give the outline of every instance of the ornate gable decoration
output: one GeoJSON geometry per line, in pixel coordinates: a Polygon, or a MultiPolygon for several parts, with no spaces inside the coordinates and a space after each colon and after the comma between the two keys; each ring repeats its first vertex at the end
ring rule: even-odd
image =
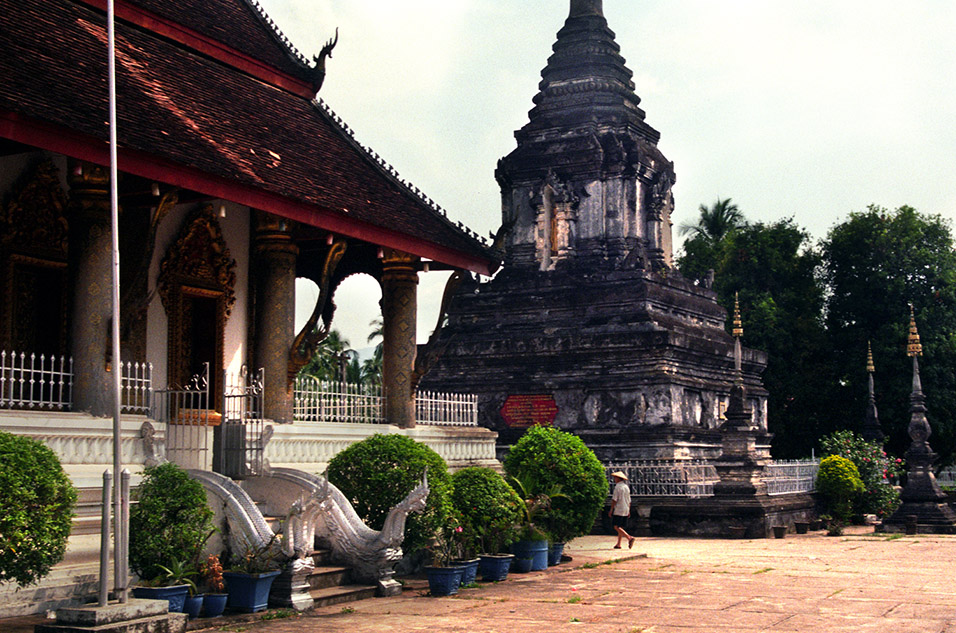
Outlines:
{"type": "Polygon", "coordinates": [[[68,222],[65,216],[67,198],[60,184],[58,170],[52,161],[47,160],[38,164],[30,175],[21,181],[0,210],[0,245],[16,251],[46,258],[66,260],[68,245],[68,222]]]}
{"type": "Polygon", "coordinates": [[[168,251],[160,267],[158,290],[164,306],[168,310],[170,306],[170,296],[174,286],[188,286],[223,291],[225,303],[225,316],[228,317],[235,302],[236,262],[231,257],[212,207],[207,204],[194,211],[186,220],[177,240],[168,251]]]}

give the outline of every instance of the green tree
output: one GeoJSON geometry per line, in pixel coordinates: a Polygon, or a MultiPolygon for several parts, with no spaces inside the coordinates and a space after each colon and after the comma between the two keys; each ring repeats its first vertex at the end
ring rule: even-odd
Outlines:
{"type": "Polygon", "coordinates": [[[0,431],[0,583],[15,582],[21,586],[33,584],[43,577],[64,557],[71,528],[77,494],[54,452],[36,440],[0,431]]]}
{"type": "Polygon", "coordinates": [[[363,383],[371,385],[379,385],[382,381],[382,371],[384,344],[384,325],[382,317],[378,317],[370,322],[370,326],[373,328],[367,339],[367,342],[379,341],[375,347],[372,356],[364,361],[361,368],[361,377],[363,383]]]}
{"type": "Polygon", "coordinates": [[[833,429],[829,386],[833,376],[823,321],[824,290],[818,278],[821,255],[813,246],[808,233],[796,225],[791,218],[770,224],[740,222],[717,243],[696,236],[687,244],[679,263],[684,276],[700,276],[701,272],[712,268],[716,272],[714,287],[720,303],[731,313],[738,293],[743,317],[746,346],[768,352],[768,365],[763,375],[763,382],[768,391],[768,428],[774,435],[774,456],[785,458],[809,456],[821,435],[833,429]]]}
{"type": "Polygon", "coordinates": [[[730,198],[722,200],[718,199],[710,208],[703,204],[699,206],[699,216],[696,223],[684,223],[679,228],[679,234],[690,236],[683,246],[683,255],[677,260],[678,267],[683,275],[689,279],[703,279],[710,270],[718,270],[727,239],[739,228],[746,224],[744,216],[730,198]]]}
{"type": "MultiPolygon", "coordinates": [[[[337,381],[341,378],[338,361],[338,355],[350,350],[350,342],[337,331],[333,329],[329,334],[319,345],[315,353],[308,363],[300,370],[300,374],[310,375],[320,380],[337,381]]],[[[355,370],[347,366],[347,375],[355,374],[357,383],[360,368],[356,359],[350,359],[349,364],[355,363],[355,370]]],[[[351,376],[348,381],[352,381],[351,376]]]]}
{"type": "Polygon", "coordinates": [[[888,438],[887,448],[892,453],[903,454],[908,446],[909,396],[911,389],[911,361],[905,354],[909,304],[913,304],[925,355],[920,359],[921,377],[933,433],[929,440],[945,464],[952,461],[956,427],[956,256],[950,224],[938,215],[923,214],[906,205],[893,211],[871,205],[867,211],[852,213],[846,221],[832,228],[823,244],[824,276],[829,291],[826,322],[836,370],[835,395],[848,415],[842,426],[857,429],[862,422],[866,398],[865,353],[870,340],[877,371],[875,378],[880,418],[888,438]]]}

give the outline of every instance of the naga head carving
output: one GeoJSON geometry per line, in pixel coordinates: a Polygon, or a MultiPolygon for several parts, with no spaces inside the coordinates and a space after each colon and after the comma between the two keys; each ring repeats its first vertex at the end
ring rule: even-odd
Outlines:
{"type": "Polygon", "coordinates": [[[428,496],[430,492],[427,477],[427,467],[423,474],[422,482],[406,496],[406,498],[395,508],[403,510],[407,513],[417,512],[420,513],[425,509],[428,496]]]}

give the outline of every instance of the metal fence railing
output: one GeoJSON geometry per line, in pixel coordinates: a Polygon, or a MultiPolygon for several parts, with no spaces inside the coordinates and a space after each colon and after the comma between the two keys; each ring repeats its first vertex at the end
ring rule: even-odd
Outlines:
{"type": "MultiPolygon", "coordinates": [[[[295,421],[308,422],[336,422],[380,424],[385,422],[384,413],[384,401],[381,386],[318,380],[312,376],[302,375],[295,380],[293,414],[295,421]]],[[[477,396],[470,394],[419,392],[416,397],[416,421],[424,425],[453,426],[477,426],[477,396]]]]}
{"type": "MultiPolygon", "coordinates": [[[[0,355],[0,409],[71,410],[73,403],[73,361],[71,357],[1,350],[0,355]]],[[[152,364],[133,362],[122,362],[121,367],[121,410],[127,413],[146,413],[150,410],[152,364]]]]}
{"type": "Polygon", "coordinates": [[[332,381],[321,381],[312,376],[300,376],[295,380],[293,420],[305,422],[323,422],[384,423],[384,417],[381,387],[332,381]]]}
{"type": "Polygon", "coordinates": [[[238,374],[223,373],[222,421],[214,436],[214,471],[234,479],[241,479],[262,474],[265,443],[263,439],[264,426],[263,395],[266,371],[262,368],[255,372],[249,372],[245,364],[238,374]]]}
{"type": "Polygon", "coordinates": [[[205,363],[202,373],[192,376],[186,385],[169,385],[166,389],[156,390],[152,393],[150,416],[155,421],[166,424],[166,457],[172,462],[184,468],[208,469],[209,439],[208,428],[217,423],[210,406],[209,379],[209,364],[205,363]]]}
{"type": "Polygon", "coordinates": [[[427,425],[450,426],[478,426],[478,402],[477,395],[471,394],[418,392],[416,399],[416,419],[418,423],[427,425]]]}
{"type": "Polygon", "coordinates": [[[121,366],[121,411],[129,413],[148,413],[150,408],[152,389],[152,363],[124,362],[121,366]]]}
{"type": "Polygon", "coordinates": [[[719,479],[713,464],[697,461],[661,460],[643,460],[614,464],[606,466],[606,471],[609,481],[611,472],[622,471],[627,475],[631,496],[654,496],[700,498],[713,495],[713,486],[719,479]]]}
{"type": "Polygon", "coordinates": [[[40,354],[0,350],[0,408],[11,409],[45,409],[68,410],[72,406],[73,362],[71,357],[40,354]]]}
{"type": "Polygon", "coordinates": [[[782,461],[775,461],[766,466],[763,475],[763,480],[767,487],[768,494],[773,495],[808,493],[813,492],[815,488],[815,482],[820,463],[818,459],[810,459],[808,460],[782,461]]]}

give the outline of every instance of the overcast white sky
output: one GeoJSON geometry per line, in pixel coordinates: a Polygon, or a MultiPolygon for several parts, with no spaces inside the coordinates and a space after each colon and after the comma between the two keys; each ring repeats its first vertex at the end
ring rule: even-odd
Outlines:
{"type": "MultiPolygon", "coordinates": [[[[699,204],[730,196],[750,220],[770,221],[792,216],[818,239],[849,213],[873,203],[888,207],[910,204],[922,211],[956,219],[956,2],[948,0],[779,0],[604,0],[604,12],[631,71],[649,124],[661,132],[660,148],[677,169],[675,225],[694,220],[699,204]]],[[[569,0],[259,0],[298,49],[311,58],[339,26],[340,37],[320,96],[353,128],[359,141],[371,147],[458,220],[485,235],[500,224],[499,190],[492,174],[497,161],[515,147],[513,132],[524,124],[553,42],[568,13],[569,0]]],[[[354,295],[367,304],[333,324],[358,348],[365,346],[366,322],[377,314],[374,284],[363,284],[336,297],[343,313],[354,295]]],[[[424,338],[434,323],[441,284],[422,281],[419,338],[424,338]]]]}

